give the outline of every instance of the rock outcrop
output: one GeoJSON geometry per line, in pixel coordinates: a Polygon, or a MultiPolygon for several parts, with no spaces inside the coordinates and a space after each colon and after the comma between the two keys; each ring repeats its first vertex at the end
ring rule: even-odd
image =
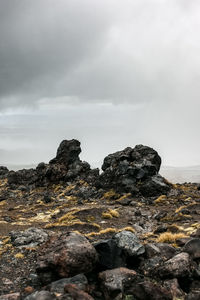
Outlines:
{"type": "Polygon", "coordinates": [[[106,188],[113,188],[119,191],[130,192],[133,194],[137,194],[140,193],[145,196],[154,196],[167,193],[170,189],[170,185],[166,183],[165,179],[158,174],[160,167],[161,163],[161,159],[157,152],[153,149],[149,147],[141,145],[138,145],[134,148],[129,147],[121,151],[108,155],[104,160],[102,167],[103,172],[100,176],[98,182],[99,186],[106,188]]]}

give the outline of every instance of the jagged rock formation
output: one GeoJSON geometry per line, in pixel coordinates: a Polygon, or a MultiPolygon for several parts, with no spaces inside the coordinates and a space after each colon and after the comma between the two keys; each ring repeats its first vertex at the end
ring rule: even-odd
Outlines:
{"type": "Polygon", "coordinates": [[[134,148],[129,147],[121,151],[108,155],[104,160],[102,167],[103,173],[99,175],[99,169],[91,169],[89,164],[80,160],[79,155],[81,151],[80,142],[74,139],[72,140],[66,140],[62,141],[57,151],[56,157],[49,162],[49,164],[41,163],[35,168],[37,169],[21,170],[16,172],[12,171],[8,173],[8,181],[10,184],[35,186],[47,186],[53,183],[74,181],[80,179],[85,180],[92,185],[98,188],[107,189],[111,189],[113,188],[121,193],[131,192],[133,195],[138,194],[149,197],[167,193],[170,189],[170,185],[166,183],[165,179],[158,174],[161,163],[161,158],[155,150],[149,147],[141,145],[138,145],[134,148]]]}
{"type": "Polygon", "coordinates": [[[79,178],[85,179],[86,177],[88,181],[93,181],[99,173],[98,169],[91,170],[90,165],[86,162],[81,161],[79,157],[81,150],[79,141],[74,139],[72,140],[63,140],[60,145],[57,151],[56,157],[49,162],[49,164],[41,163],[34,169],[25,170],[25,169],[16,172],[12,171],[8,173],[8,181],[10,184],[21,185],[32,185],[43,186],[47,185],[51,183],[57,183],[63,181],[67,182],[79,178]]]}
{"type": "Polygon", "coordinates": [[[170,186],[166,182],[163,177],[158,174],[160,167],[161,163],[161,159],[157,152],[153,149],[149,147],[141,145],[138,145],[134,148],[128,147],[121,151],[108,155],[104,160],[102,167],[103,173],[100,175],[98,183],[101,187],[113,188],[119,191],[131,192],[132,194],[136,194],[140,193],[145,196],[153,196],[166,193],[170,190],[170,186]]]}

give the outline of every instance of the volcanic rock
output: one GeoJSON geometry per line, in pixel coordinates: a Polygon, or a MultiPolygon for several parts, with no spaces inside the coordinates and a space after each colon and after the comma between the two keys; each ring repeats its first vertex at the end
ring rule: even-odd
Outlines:
{"type": "Polygon", "coordinates": [[[94,247],[90,244],[88,240],[83,236],[74,232],[67,232],[67,233],[54,236],[49,239],[41,248],[39,254],[37,265],[37,271],[42,281],[46,283],[49,283],[54,280],[59,278],[70,277],[81,273],[90,272],[94,267],[97,261],[97,254],[94,247]]]}
{"type": "Polygon", "coordinates": [[[200,239],[198,238],[194,238],[187,242],[183,248],[183,251],[189,253],[193,259],[195,259],[200,258],[200,239]]]}
{"type": "Polygon", "coordinates": [[[29,229],[22,231],[12,231],[10,232],[11,242],[14,246],[21,247],[34,247],[39,245],[43,243],[48,240],[48,235],[43,229],[35,228],[29,228],[29,229]]]}
{"type": "Polygon", "coordinates": [[[103,172],[100,176],[99,180],[97,181],[97,185],[106,188],[114,188],[117,190],[125,192],[129,192],[133,194],[141,193],[146,196],[153,196],[166,193],[170,190],[170,187],[158,173],[160,168],[161,163],[161,159],[157,152],[153,149],[149,147],[141,145],[138,145],[134,148],[128,147],[121,151],[108,155],[104,160],[102,167],[103,172]]]}
{"type": "Polygon", "coordinates": [[[99,278],[101,282],[101,284],[105,299],[114,299],[121,293],[123,293],[124,289],[123,285],[123,281],[131,280],[132,281],[136,278],[137,274],[135,271],[127,269],[128,268],[116,268],[116,269],[104,271],[99,274],[99,278]]]}

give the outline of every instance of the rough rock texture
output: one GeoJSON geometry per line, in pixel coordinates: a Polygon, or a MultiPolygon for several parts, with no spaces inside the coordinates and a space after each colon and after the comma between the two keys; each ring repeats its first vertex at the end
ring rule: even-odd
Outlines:
{"type": "MultiPolygon", "coordinates": [[[[94,300],[94,298],[87,293],[81,290],[80,290],[78,286],[74,284],[67,284],[64,289],[67,294],[72,297],[73,300],[94,300]]],[[[65,299],[64,297],[63,300],[65,299]]]]}
{"type": "Polygon", "coordinates": [[[47,288],[50,292],[59,293],[64,293],[64,288],[66,284],[76,284],[77,287],[81,290],[82,290],[86,291],[88,283],[87,277],[83,274],[79,274],[73,277],[67,278],[65,278],[52,282],[49,286],[48,284],[47,288]]]}
{"type": "Polygon", "coordinates": [[[114,299],[120,294],[124,292],[123,280],[124,281],[130,280],[132,281],[137,277],[137,273],[133,270],[130,270],[126,268],[116,268],[116,269],[104,271],[99,274],[99,278],[101,282],[101,284],[105,299],[114,299]]]}
{"type": "Polygon", "coordinates": [[[0,179],[5,178],[5,177],[8,173],[9,172],[8,168],[4,166],[0,166],[0,179]]]}
{"type": "Polygon", "coordinates": [[[137,256],[145,253],[145,247],[141,244],[139,240],[135,234],[129,231],[123,231],[118,233],[113,237],[113,238],[116,243],[117,246],[124,252],[126,256],[137,256]]]}
{"type": "Polygon", "coordinates": [[[12,231],[10,232],[11,242],[14,246],[21,247],[34,247],[43,243],[48,240],[48,235],[44,230],[37,228],[30,228],[24,231],[12,231]]]}
{"type": "Polygon", "coordinates": [[[174,257],[166,261],[159,269],[159,274],[161,278],[166,278],[185,277],[190,275],[191,271],[191,267],[190,258],[188,253],[183,252],[174,256],[174,257]]]}
{"type": "Polygon", "coordinates": [[[129,231],[123,231],[121,232],[116,234],[111,238],[113,239],[105,240],[101,241],[95,244],[95,247],[99,255],[99,268],[103,270],[107,269],[105,268],[111,269],[121,267],[123,267],[127,265],[127,260],[131,258],[131,257],[134,258],[144,253],[145,252],[145,248],[144,247],[139,241],[136,235],[129,231]]]}
{"type": "Polygon", "coordinates": [[[161,159],[157,152],[153,149],[149,147],[141,145],[138,145],[134,148],[129,147],[121,151],[108,155],[104,160],[102,167],[103,172],[100,176],[99,181],[99,185],[108,188],[112,187],[126,192],[130,192],[133,194],[141,193],[145,195],[152,196],[167,193],[170,189],[170,187],[160,175],[158,175],[161,163],[161,159]]]}
{"type": "Polygon", "coordinates": [[[94,247],[91,245],[85,237],[79,234],[72,232],[67,233],[52,237],[41,247],[40,253],[37,264],[37,271],[42,281],[47,283],[53,281],[52,279],[68,277],[87,272],[91,271],[94,267],[96,263],[97,259],[97,254],[94,247]]]}
{"type": "Polygon", "coordinates": [[[86,162],[82,162],[79,157],[80,151],[81,153],[80,142],[74,139],[72,140],[63,140],[58,148],[56,157],[49,162],[49,164],[41,163],[34,169],[25,170],[25,169],[14,172],[13,170],[8,173],[8,180],[9,184],[14,185],[22,185],[20,184],[28,185],[45,186],[51,183],[57,183],[61,181],[67,181],[76,179],[77,177],[86,178],[90,181],[94,181],[99,173],[98,169],[91,170],[90,165],[86,162]]]}
{"type": "Polygon", "coordinates": [[[128,295],[132,295],[135,297],[132,299],[143,300],[171,300],[173,299],[170,291],[165,288],[164,288],[161,286],[148,280],[144,280],[137,283],[131,284],[127,284],[129,285],[125,286],[126,292],[128,295]]]}
{"type": "Polygon", "coordinates": [[[196,259],[200,258],[200,239],[198,238],[194,239],[192,239],[185,244],[183,248],[183,251],[188,253],[193,257],[191,258],[196,259]]]}
{"type": "Polygon", "coordinates": [[[25,298],[24,300],[56,300],[57,298],[51,293],[47,291],[37,291],[33,293],[25,298]]]}

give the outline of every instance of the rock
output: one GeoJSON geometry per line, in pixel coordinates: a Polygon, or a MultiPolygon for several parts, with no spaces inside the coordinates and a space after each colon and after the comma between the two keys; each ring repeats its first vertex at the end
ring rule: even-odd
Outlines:
{"type": "Polygon", "coordinates": [[[123,231],[116,234],[111,238],[113,239],[105,240],[101,241],[95,244],[95,247],[99,255],[99,261],[98,266],[99,270],[111,269],[119,267],[123,267],[127,265],[127,261],[131,258],[133,258],[133,260],[138,256],[144,253],[145,249],[143,245],[139,242],[139,240],[136,235],[129,231],[123,231]]]}
{"type": "Polygon", "coordinates": [[[127,295],[133,295],[134,297],[134,299],[141,300],[171,300],[173,299],[171,294],[170,291],[157,284],[147,280],[142,280],[144,281],[137,282],[133,284],[130,285],[130,284],[124,288],[126,292],[127,295]]]}
{"type": "Polygon", "coordinates": [[[101,282],[101,284],[105,299],[115,299],[119,294],[124,292],[124,290],[123,281],[130,280],[132,280],[136,278],[137,274],[135,271],[127,269],[128,268],[118,268],[111,270],[107,270],[99,274],[99,278],[101,282]]]}
{"type": "Polygon", "coordinates": [[[157,243],[156,246],[160,249],[162,258],[165,260],[172,258],[176,253],[177,250],[172,246],[166,243],[157,243]]]}
{"type": "Polygon", "coordinates": [[[75,284],[67,284],[64,289],[66,293],[68,293],[71,297],[72,295],[72,299],[77,300],[94,300],[94,298],[87,293],[79,289],[77,285],[75,284]]]}
{"type": "Polygon", "coordinates": [[[168,260],[159,268],[158,272],[161,278],[173,278],[186,277],[190,275],[191,273],[191,267],[189,255],[188,253],[183,252],[181,253],[176,255],[172,258],[168,260]]]}
{"type": "Polygon", "coordinates": [[[145,253],[145,247],[141,244],[139,240],[135,234],[129,231],[121,231],[113,236],[113,238],[119,248],[122,249],[126,256],[137,256],[145,253]]]}
{"type": "Polygon", "coordinates": [[[48,283],[57,279],[62,278],[74,276],[81,273],[86,273],[92,271],[97,261],[97,254],[95,249],[89,242],[85,237],[80,234],[73,232],[66,232],[68,233],[53,236],[40,248],[39,255],[37,263],[37,271],[42,281],[43,282],[48,283]]]}
{"type": "Polygon", "coordinates": [[[190,240],[184,245],[183,250],[185,252],[189,253],[189,254],[193,259],[197,259],[200,258],[200,239],[198,238],[194,238],[190,240]]]}
{"type": "Polygon", "coordinates": [[[80,152],[81,154],[80,142],[77,140],[73,139],[71,140],[63,140],[58,147],[56,157],[50,161],[50,164],[57,164],[57,163],[61,164],[68,165],[76,161],[80,161],[79,156],[80,152]]]}
{"type": "Polygon", "coordinates": [[[21,169],[23,170],[15,171],[10,171],[7,176],[8,182],[8,184],[13,185],[34,185],[37,180],[37,173],[35,169],[21,169]]]}
{"type": "Polygon", "coordinates": [[[4,166],[0,166],[0,179],[6,178],[5,177],[8,173],[9,172],[8,168],[4,166]]]}
{"type": "Polygon", "coordinates": [[[181,289],[179,285],[178,280],[175,278],[170,280],[164,281],[164,287],[171,292],[171,293],[173,297],[173,299],[177,299],[184,300],[185,294],[181,289]]]}
{"type": "Polygon", "coordinates": [[[65,285],[70,284],[76,284],[77,287],[81,290],[87,291],[86,290],[88,283],[88,281],[85,275],[83,274],[79,274],[75,276],[70,278],[64,278],[53,282],[47,286],[47,290],[51,291],[49,292],[60,293],[64,293],[64,289],[65,285]]]}
{"type": "Polygon", "coordinates": [[[159,195],[166,194],[170,191],[170,187],[171,188],[169,184],[167,184],[165,180],[161,175],[157,174],[158,175],[155,175],[146,179],[140,186],[140,191],[143,196],[148,197],[158,196],[159,195]]]}
{"type": "Polygon", "coordinates": [[[98,268],[101,271],[107,269],[111,269],[123,266],[126,266],[126,256],[125,258],[122,254],[122,249],[119,248],[116,243],[113,239],[109,239],[107,240],[103,240],[94,244],[94,246],[99,255],[98,268]]]}
{"type": "Polygon", "coordinates": [[[24,300],[56,300],[57,298],[51,293],[47,291],[37,291],[33,293],[24,298],[24,300]]]}
{"type": "Polygon", "coordinates": [[[200,291],[193,291],[191,292],[187,295],[186,296],[184,300],[199,300],[200,298],[200,291]]]}
{"type": "Polygon", "coordinates": [[[160,168],[161,163],[161,159],[157,152],[153,149],[149,147],[141,145],[138,145],[134,148],[128,147],[121,151],[108,155],[104,160],[102,167],[103,172],[97,181],[97,186],[105,188],[113,188],[121,192],[129,192],[135,195],[140,192],[146,196],[157,195],[165,193],[169,191],[170,187],[158,173],[160,168]]]}
{"type": "Polygon", "coordinates": [[[151,258],[155,256],[159,256],[161,253],[160,249],[154,244],[150,243],[148,244],[146,244],[145,247],[145,254],[147,258],[151,258]]]}
{"type": "Polygon", "coordinates": [[[30,228],[24,231],[12,231],[10,232],[11,242],[14,246],[21,247],[34,247],[39,245],[43,243],[48,239],[48,235],[44,230],[37,228],[30,228]]]}
{"type": "Polygon", "coordinates": [[[142,273],[146,276],[152,277],[156,276],[157,278],[158,269],[163,263],[163,258],[159,255],[160,256],[155,256],[151,258],[147,259],[146,259],[140,263],[139,269],[141,273],[142,273]]]}
{"type": "Polygon", "coordinates": [[[5,294],[0,296],[0,300],[20,300],[21,299],[20,294],[21,293],[12,293],[8,294],[5,294]]]}

